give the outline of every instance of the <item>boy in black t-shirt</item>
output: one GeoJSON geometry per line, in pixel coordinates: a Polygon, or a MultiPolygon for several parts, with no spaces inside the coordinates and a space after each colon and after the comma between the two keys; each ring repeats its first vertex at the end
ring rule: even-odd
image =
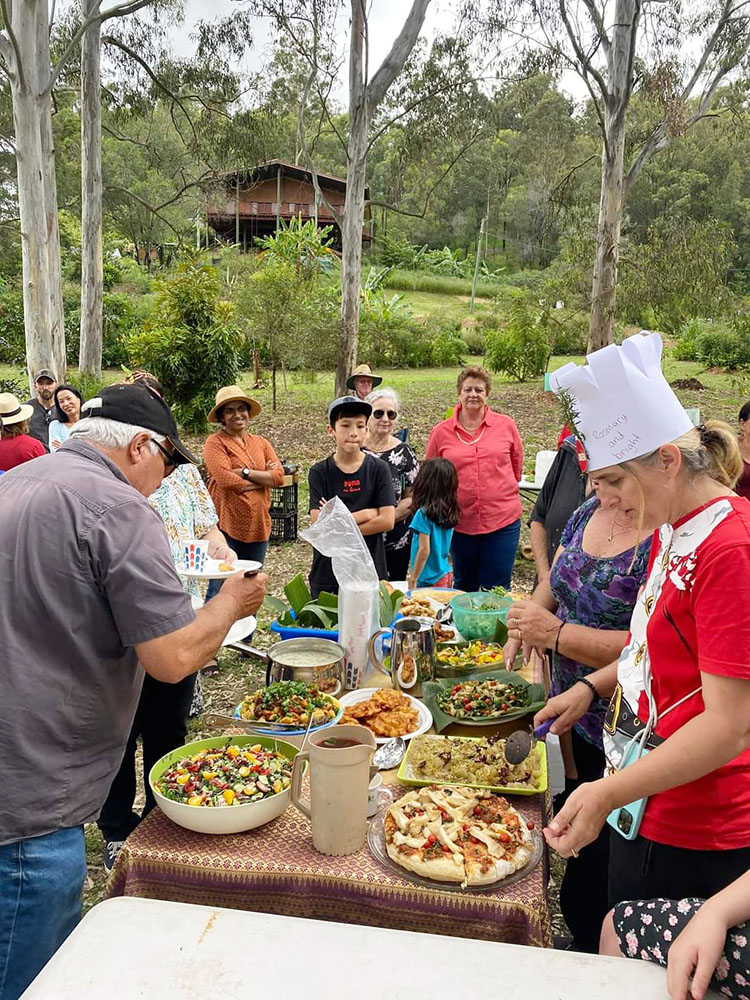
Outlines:
{"type": "MultiPolygon", "coordinates": [[[[390,473],[385,462],[361,450],[371,409],[370,404],[350,395],[334,400],[329,407],[327,433],[335,440],[336,449],[333,455],[311,467],[308,474],[310,515],[313,524],[317,519],[321,505],[337,495],[353,514],[373,559],[379,578],[386,579],[384,533],[393,528],[395,517],[395,497],[390,473]]],[[[311,594],[316,598],[321,591],[338,593],[338,583],[333,573],[331,560],[315,550],[309,580],[311,594]]]]}

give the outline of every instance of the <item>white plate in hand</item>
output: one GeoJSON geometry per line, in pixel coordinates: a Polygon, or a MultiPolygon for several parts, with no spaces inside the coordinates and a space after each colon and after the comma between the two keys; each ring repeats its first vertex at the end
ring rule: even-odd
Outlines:
{"type": "MultiPolygon", "coordinates": [[[[403,739],[408,740],[415,736],[425,733],[430,729],[433,723],[433,718],[429,708],[422,702],[404,692],[400,692],[411,702],[411,706],[418,711],[417,728],[408,734],[401,734],[403,739]]],[[[346,710],[346,706],[370,699],[380,689],[374,687],[354,690],[343,695],[338,699],[341,706],[346,710]]],[[[376,741],[379,746],[386,743],[394,737],[382,737],[376,736],[376,741]]]]}
{"type": "MultiPolygon", "coordinates": [[[[250,615],[238,620],[233,624],[222,642],[222,646],[230,645],[238,642],[253,634],[257,626],[256,616],[250,615]]],[[[197,611],[205,605],[203,598],[192,594],[191,601],[193,609],[197,611]]]]}
{"type": "Polygon", "coordinates": [[[219,570],[219,566],[222,560],[206,558],[202,572],[195,569],[188,570],[177,565],[176,570],[179,575],[188,578],[206,580],[224,579],[237,574],[250,571],[259,571],[262,567],[262,563],[251,560],[236,560],[231,566],[231,570],[219,570]]]}

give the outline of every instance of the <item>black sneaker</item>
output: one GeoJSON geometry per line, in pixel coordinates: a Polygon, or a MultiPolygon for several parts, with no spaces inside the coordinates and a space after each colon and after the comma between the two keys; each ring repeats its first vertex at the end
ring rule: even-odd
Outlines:
{"type": "Polygon", "coordinates": [[[111,872],[121,848],[123,847],[124,841],[106,841],[103,850],[103,863],[104,869],[107,874],[111,872]]]}

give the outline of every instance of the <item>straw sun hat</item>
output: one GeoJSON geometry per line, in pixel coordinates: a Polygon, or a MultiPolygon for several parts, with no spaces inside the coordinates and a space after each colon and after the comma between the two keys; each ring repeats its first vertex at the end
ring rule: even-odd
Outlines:
{"type": "Polygon", "coordinates": [[[237,401],[241,401],[247,404],[250,414],[250,418],[256,417],[261,411],[261,406],[258,401],[250,397],[237,385],[223,387],[219,389],[216,395],[214,408],[210,412],[208,416],[208,422],[213,423],[222,423],[217,413],[226,403],[237,401]]]}
{"type": "Polygon", "coordinates": [[[365,364],[361,364],[356,367],[354,371],[346,380],[345,384],[348,389],[355,390],[354,380],[359,377],[363,377],[370,378],[372,383],[372,389],[382,384],[383,378],[373,373],[369,365],[365,364]]]}
{"type": "Polygon", "coordinates": [[[30,419],[34,412],[32,406],[25,404],[21,404],[17,397],[11,393],[0,393],[0,416],[3,426],[7,426],[30,419]]]}

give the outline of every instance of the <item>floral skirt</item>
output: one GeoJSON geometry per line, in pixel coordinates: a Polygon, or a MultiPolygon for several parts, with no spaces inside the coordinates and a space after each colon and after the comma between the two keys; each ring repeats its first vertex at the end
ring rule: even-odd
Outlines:
{"type": "MultiPolygon", "coordinates": [[[[619,903],[614,910],[614,924],[622,952],[627,957],[657,962],[666,967],[669,947],[705,901],[696,897],[678,900],[660,899],[619,903]]],[[[724,948],[711,981],[711,986],[724,996],[741,1000],[750,1000],[750,921],[729,930],[724,948]]]]}

